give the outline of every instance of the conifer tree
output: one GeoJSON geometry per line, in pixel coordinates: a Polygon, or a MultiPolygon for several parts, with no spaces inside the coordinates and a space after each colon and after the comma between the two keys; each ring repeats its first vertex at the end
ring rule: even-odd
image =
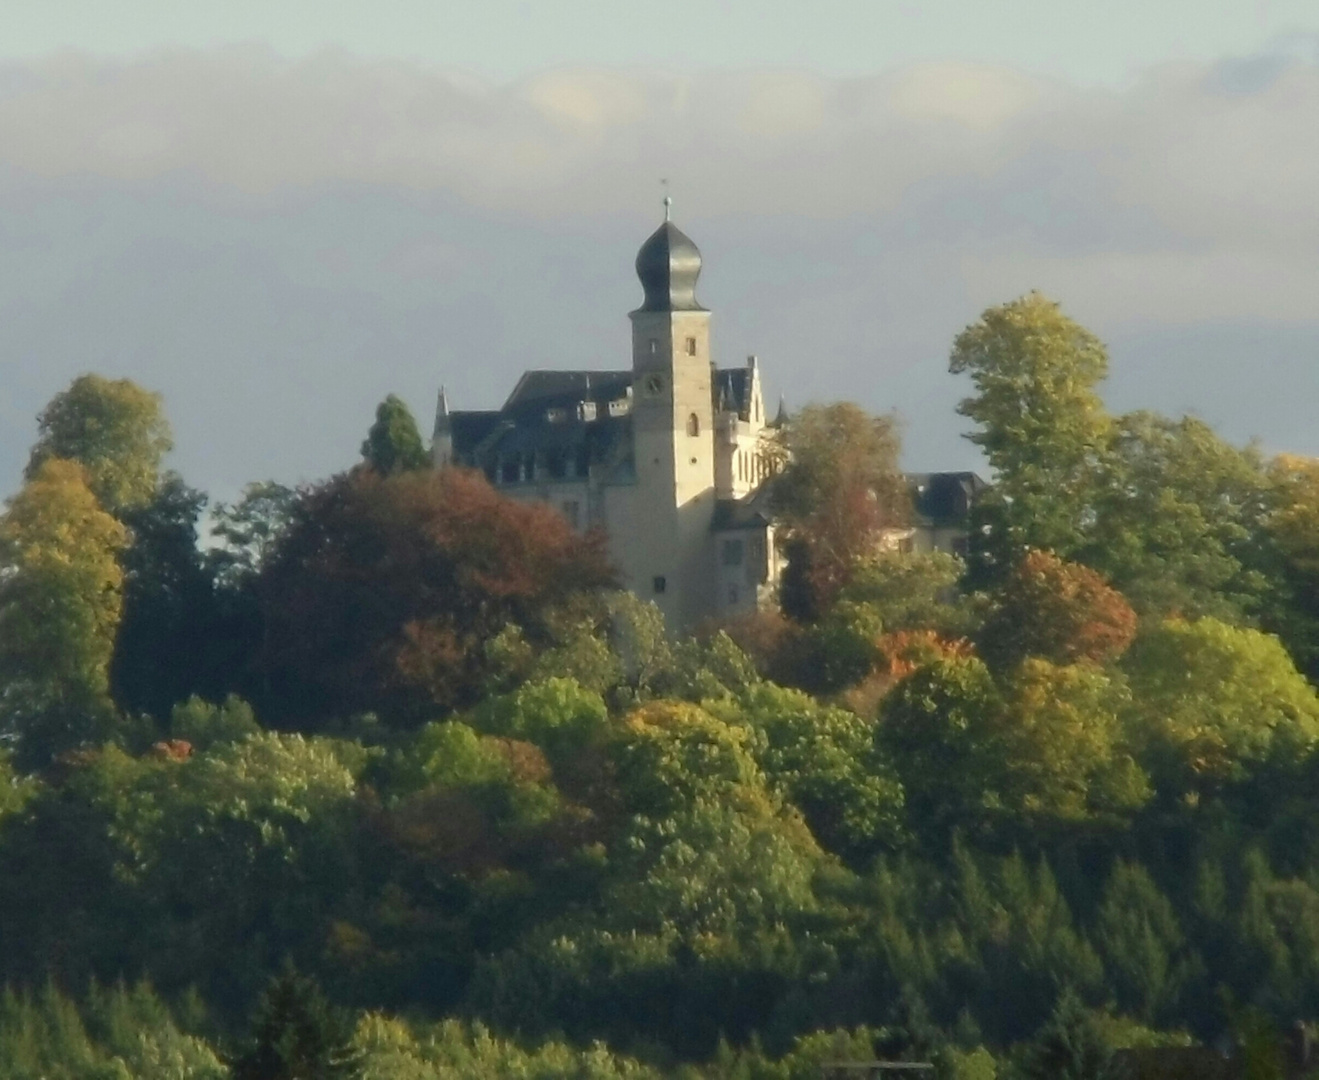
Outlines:
{"type": "Polygon", "coordinates": [[[253,1045],[233,1066],[234,1080],[352,1080],[362,1075],[359,1056],[353,1046],[351,1023],[340,1011],[331,1006],[314,979],[300,974],[289,964],[271,981],[258,1004],[253,1045]]]}
{"type": "Polygon", "coordinates": [[[430,462],[414,419],[406,404],[395,395],[389,394],[377,408],[375,421],[361,447],[361,453],[367,465],[382,475],[425,468],[430,462]]]}

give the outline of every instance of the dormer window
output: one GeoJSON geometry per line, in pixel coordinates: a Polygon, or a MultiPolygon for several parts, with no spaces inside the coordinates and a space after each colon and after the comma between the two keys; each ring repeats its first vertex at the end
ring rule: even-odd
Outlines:
{"type": "Polygon", "coordinates": [[[566,417],[566,413],[563,408],[549,408],[546,413],[546,420],[550,423],[558,423],[563,421],[566,417]]]}

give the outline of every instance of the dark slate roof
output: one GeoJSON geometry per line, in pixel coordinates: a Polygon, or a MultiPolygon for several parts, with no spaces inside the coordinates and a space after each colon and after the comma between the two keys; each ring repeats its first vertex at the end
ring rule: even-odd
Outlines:
{"type": "MultiPolygon", "coordinates": [[[[575,462],[584,454],[592,465],[608,464],[618,470],[609,475],[623,476],[632,472],[630,396],[633,379],[632,370],[530,370],[521,377],[501,409],[492,411],[452,412],[447,416],[455,460],[491,471],[503,462],[531,454],[564,455],[575,462]],[[595,419],[589,420],[579,417],[579,406],[585,402],[595,403],[595,419]],[[609,404],[629,400],[628,412],[619,416],[610,415],[609,404]]],[[[726,395],[729,406],[745,416],[750,403],[751,376],[746,367],[714,372],[712,391],[716,410],[720,405],[720,394],[726,395]]]]}
{"type": "Polygon", "coordinates": [[[626,473],[631,471],[631,416],[611,416],[609,404],[629,398],[632,371],[574,371],[535,370],[524,373],[500,411],[454,412],[449,418],[455,460],[493,472],[504,462],[538,455],[540,469],[550,458],[568,462],[567,476],[572,476],[583,460],[594,466],[609,465],[626,473]],[[595,418],[587,421],[578,411],[583,402],[595,403],[595,418]]]}
{"type": "Polygon", "coordinates": [[[454,449],[474,447],[489,435],[499,424],[502,414],[498,411],[470,411],[451,413],[448,418],[454,449]]]}
{"type": "Polygon", "coordinates": [[[910,473],[905,475],[912,494],[913,509],[918,516],[934,524],[957,524],[965,521],[974,503],[989,485],[974,472],[946,472],[942,473],[910,473]]]}
{"type": "Polygon", "coordinates": [[[503,407],[504,411],[519,410],[533,403],[538,410],[563,403],[590,400],[602,404],[624,397],[632,383],[633,371],[549,370],[529,370],[522,375],[503,407]]]}
{"type": "Polygon", "coordinates": [[[772,479],[741,499],[717,500],[711,528],[716,532],[763,528],[772,523],[772,479]]]}
{"type": "Polygon", "coordinates": [[[702,263],[700,253],[695,244],[672,223],[666,220],[642,245],[636,259],[636,271],[645,292],[645,299],[640,311],[651,312],[678,311],[705,311],[696,299],[694,291],[702,263]]]}
{"type": "Polygon", "coordinates": [[[737,412],[742,419],[749,419],[751,389],[752,385],[751,372],[747,367],[715,370],[712,386],[715,412],[725,409],[737,412]]]}

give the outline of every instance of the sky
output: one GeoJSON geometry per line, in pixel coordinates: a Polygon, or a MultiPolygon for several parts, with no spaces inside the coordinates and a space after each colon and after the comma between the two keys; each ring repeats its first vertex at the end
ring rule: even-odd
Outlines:
{"type": "Polygon", "coordinates": [[[162,393],[177,445],[170,462],[192,485],[229,500],[249,481],[311,482],[352,464],[379,399],[399,392],[427,430],[440,383],[458,408],[496,407],[526,367],[626,367],[629,311],[641,299],[631,260],[660,219],[660,177],[669,179],[676,220],[705,253],[699,296],[713,312],[713,349],[726,366],[758,353],[771,393],[792,405],[845,398],[902,417],[905,465],[918,471],[979,466],[954,407],[970,388],[946,372],[953,338],[985,308],[1038,288],[1103,339],[1111,351],[1110,406],[1202,415],[1232,441],[1319,455],[1319,4],[1293,2],[909,3],[886,0],[605,2],[359,3],[27,0],[6,6],[0,45],[0,495],[16,489],[41,406],[83,370],[132,379],[162,393]]]}

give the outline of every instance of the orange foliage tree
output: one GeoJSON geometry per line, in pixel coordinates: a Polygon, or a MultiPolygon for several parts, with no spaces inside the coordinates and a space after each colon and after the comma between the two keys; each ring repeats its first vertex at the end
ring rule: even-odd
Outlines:
{"type": "Polygon", "coordinates": [[[1030,550],[1011,573],[999,593],[997,606],[985,623],[979,636],[979,652],[992,664],[1002,668],[1031,655],[1064,664],[1082,661],[1104,663],[1123,654],[1136,632],[1137,617],[1129,603],[1096,572],[1084,566],[1067,562],[1048,551],[1030,550]]]}
{"type": "Polygon", "coordinates": [[[261,574],[258,589],[265,620],[265,641],[259,665],[268,711],[277,722],[313,728],[324,719],[371,711],[393,725],[410,725],[479,698],[487,671],[486,643],[509,624],[518,627],[532,644],[546,635],[546,622],[558,606],[590,600],[614,583],[600,534],[580,535],[549,507],[523,504],[502,497],[477,473],[454,469],[384,475],[363,468],[301,493],[288,529],[261,574]]]}

